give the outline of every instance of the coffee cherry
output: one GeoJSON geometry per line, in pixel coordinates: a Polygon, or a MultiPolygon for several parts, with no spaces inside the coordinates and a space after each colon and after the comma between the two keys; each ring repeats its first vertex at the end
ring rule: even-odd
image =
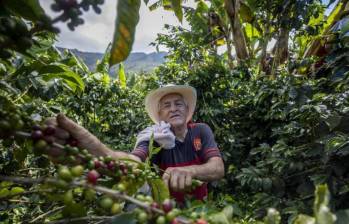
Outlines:
{"type": "Polygon", "coordinates": [[[148,217],[147,213],[146,213],[143,211],[141,212],[137,215],[137,220],[141,223],[145,223],[147,221],[148,217]]]}
{"type": "Polygon", "coordinates": [[[78,145],[78,140],[74,139],[75,138],[71,138],[68,140],[68,144],[73,147],[77,147],[78,145]]]}
{"type": "Polygon", "coordinates": [[[117,186],[117,190],[122,191],[120,192],[124,192],[126,189],[125,185],[121,183],[120,182],[117,186]]]}
{"type": "Polygon", "coordinates": [[[75,167],[71,168],[71,172],[73,176],[78,177],[82,175],[84,171],[84,167],[81,165],[76,165],[78,166],[73,166],[75,167]]]}
{"type": "Polygon", "coordinates": [[[32,131],[31,136],[31,138],[35,141],[40,140],[38,139],[42,139],[43,135],[42,131],[40,130],[34,130],[36,131],[32,131]]]}
{"type": "Polygon", "coordinates": [[[42,140],[38,140],[34,145],[34,149],[39,152],[43,152],[43,151],[47,146],[47,145],[46,141],[45,141],[41,139],[42,140]]]}
{"type": "Polygon", "coordinates": [[[156,202],[152,202],[151,205],[152,208],[160,209],[160,207],[158,203],[156,202]]]}
{"type": "Polygon", "coordinates": [[[45,131],[43,131],[45,135],[53,135],[54,134],[56,130],[54,126],[50,125],[47,125],[44,130],[45,131]]]}
{"type": "Polygon", "coordinates": [[[177,218],[174,218],[171,222],[171,224],[180,224],[180,223],[177,218]]]}
{"type": "Polygon", "coordinates": [[[172,221],[179,213],[179,210],[177,209],[173,209],[166,214],[166,218],[168,221],[172,221]]]}
{"type": "Polygon", "coordinates": [[[96,169],[100,169],[98,168],[102,167],[102,164],[99,160],[95,160],[94,163],[94,168],[96,169]]]}
{"type": "Polygon", "coordinates": [[[60,178],[66,181],[71,181],[72,179],[72,175],[69,169],[65,166],[61,166],[58,171],[58,174],[60,178]]]}
{"type": "Polygon", "coordinates": [[[40,130],[41,132],[41,127],[38,125],[33,125],[32,128],[32,130],[40,130]]]}
{"type": "Polygon", "coordinates": [[[87,167],[89,167],[87,168],[91,170],[95,168],[95,164],[94,161],[90,161],[92,160],[88,161],[87,167]]]}
{"type": "Polygon", "coordinates": [[[197,221],[194,223],[199,224],[208,224],[208,222],[204,219],[200,218],[202,219],[195,220],[197,221]]]}
{"type": "Polygon", "coordinates": [[[76,147],[70,147],[69,150],[70,153],[74,155],[80,154],[79,153],[79,149],[76,147]]]}
{"type": "Polygon", "coordinates": [[[60,189],[64,189],[64,190],[68,188],[69,184],[65,181],[61,179],[58,179],[57,182],[54,183],[55,186],[60,189]]]}
{"type": "Polygon", "coordinates": [[[67,161],[70,163],[75,163],[76,161],[76,157],[72,155],[70,155],[69,157],[68,155],[67,161]]]}
{"type": "Polygon", "coordinates": [[[96,197],[96,191],[92,189],[86,189],[84,193],[84,196],[85,200],[90,201],[94,201],[96,197]]]}
{"type": "Polygon", "coordinates": [[[197,212],[193,212],[190,214],[190,218],[194,219],[198,218],[198,213],[197,212]]]}
{"type": "Polygon", "coordinates": [[[149,195],[146,195],[145,197],[145,201],[152,203],[153,202],[153,198],[149,195]]]}
{"type": "Polygon", "coordinates": [[[162,204],[162,208],[165,213],[167,213],[171,211],[173,207],[172,204],[171,200],[169,199],[165,199],[162,204]]]}
{"type": "Polygon", "coordinates": [[[98,179],[100,176],[100,175],[96,170],[92,170],[88,172],[87,177],[87,181],[92,184],[94,185],[96,184],[98,179]]]}
{"type": "Polygon", "coordinates": [[[156,221],[156,224],[165,224],[166,222],[166,220],[164,216],[159,216],[156,221]]]}
{"type": "Polygon", "coordinates": [[[133,171],[132,171],[135,176],[137,176],[141,174],[142,172],[142,170],[135,168],[137,169],[133,169],[133,171]]]}
{"type": "Polygon", "coordinates": [[[111,208],[111,213],[114,215],[120,213],[122,209],[120,204],[118,203],[114,203],[111,208]]]}
{"type": "Polygon", "coordinates": [[[72,203],[73,201],[73,194],[72,190],[67,191],[64,195],[63,198],[64,203],[68,205],[72,203]]]}
{"type": "Polygon", "coordinates": [[[107,155],[109,156],[104,157],[104,162],[108,163],[109,162],[114,161],[114,160],[111,156],[107,155]]]}
{"type": "Polygon", "coordinates": [[[107,197],[103,197],[100,201],[100,203],[99,203],[101,207],[105,209],[109,209],[111,208],[113,204],[113,200],[111,198],[107,197]]]}
{"type": "Polygon", "coordinates": [[[50,144],[50,145],[54,143],[55,138],[52,136],[44,136],[44,140],[49,144],[50,144]]]}
{"type": "Polygon", "coordinates": [[[113,161],[111,161],[107,163],[107,166],[108,170],[113,171],[115,168],[115,162],[113,161]]]}

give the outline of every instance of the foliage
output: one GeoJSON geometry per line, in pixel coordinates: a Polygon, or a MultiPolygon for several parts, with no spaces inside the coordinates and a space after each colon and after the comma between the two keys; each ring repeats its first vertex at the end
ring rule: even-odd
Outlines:
{"type": "Polygon", "coordinates": [[[196,8],[181,7],[181,1],[158,1],[157,5],[173,9],[180,20],[182,12],[191,27],[189,31],[181,27],[167,26],[169,35],[160,35],[153,45],[164,45],[170,49],[167,62],[151,74],[139,74],[131,78],[120,64],[119,80],[112,80],[108,74],[109,61],[122,61],[131,49],[137,18],[127,22],[128,14],[123,11],[129,6],[137,15],[140,1],[134,6],[120,0],[118,6],[121,11],[117,20],[115,40],[94,72],[89,71],[83,62],[68,51],[61,53],[53,47],[56,30],[53,25],[59,21],[65,21],[72,30],[83,21],[79,16],[91,7],[99,14],[101,1],[55,1],[51,8],[61,13],[56,19],[48,19],[37,1],[0,1],[0,43],[1,47],[0,66],[0,193],[1,203],[0,220],[4,223],[74,221],[125,223],[145,222],[170,223],[247,223],[335,223],[345,223],[348,219],[348,168],[349,132],[348,128],[349,114],[348,96],[349,92],[348,43],[345,18],[333,31],[332,40],[323,58],[302,58],[307,44],[325,30],[323,9],[318,1],[291,1],[284,5],[279,1],[243,1],[239,9],[239,15],[249,51],[250,60],[237,64],[230,53],[219,54],[217,48],[224,38],[228,51],[233,42],[231,34],[233,27],[224,1],[199,1],[196,8]],[[184,208],[173,208],[158,172],[152,166],[107,157],[95,158],[83,149],[76,148],[75,139],[59,144],[50,140],[52,128],[38,125],[47,118],[63,112],[92,132],[105,143],[117,150],[128,151],[133,148],[136,133],[151,123],[143,108],[143,99],[148,91],[166,83],[189,84],[197,88],[198,104],[194,120],[208,123],[213,129],[226,163],[226,178],[218,183],[212,183],[210,197],[204,202],[188,201],[184,208]],[[287,65],[272,62],[271,71],[260,68],[266,44],[273,38],[280,40],[283,28],[290,33],[287,65]],[[64,156],[48,157],[46,144],[52,144],[65,150],[64,156]],[[152,188],[152,197],[136,192],[146,181],[152,188]],[[116,50],[122,52],[123,57],[111,59],[116,50]],[[138,208],[128,212],[129,203],[137,204],[138,208]],[[310,76],[300,75],[303,66],[310,76]],[[272,71],[276,75],[272,80],[268,76],[272,71]],[[19,3],[28,6],[24,12],[19,3]],[[213,18],[218,18],[219,23],[211,23],[213,18]],[[166,214],[164,207],[173,209],[166,214]]]}

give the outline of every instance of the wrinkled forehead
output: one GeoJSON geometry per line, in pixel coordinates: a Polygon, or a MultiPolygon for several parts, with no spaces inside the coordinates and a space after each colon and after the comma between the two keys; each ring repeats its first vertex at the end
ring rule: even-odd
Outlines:
{"type": "Polygon", "coordinates": [[[169,94],[168,94],[164,96],[160,99],[159,104],[162,104],[166,102],[170,102],[179,100],[184,101],[184,99],[182,95],[178,93],[171,93],[169,94]]]}

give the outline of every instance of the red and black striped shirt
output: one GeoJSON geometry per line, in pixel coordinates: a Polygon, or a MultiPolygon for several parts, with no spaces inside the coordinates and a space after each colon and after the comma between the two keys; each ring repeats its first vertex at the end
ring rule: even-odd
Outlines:
{"type": "MultiPolygon", "coordinates": [[[[188,123],[188,131],[183,142],[179,141],[176,139],[174,148],[170,149],[163,149],[150,160],[164,171],[169,167],[181,167],[193,165],[198,165],[206,163],[211,157],[221,157],[221,155],[214,138],[212,131],[208,125],[203,123],[188,123]]],[[[143,162],[147,158],[149,141],[144,141],[144,142],[140,142],[132,152],[132,154],[138,156],[143,162]]],[[[195,199],[202,200],[207,196],[207,185],[206,183],[198,187],[185,196],[193,196],[195,199]]],[[[171,196],[175,198],[177,202],[184,202],[184,193],[171,191],[171,196]]]]}

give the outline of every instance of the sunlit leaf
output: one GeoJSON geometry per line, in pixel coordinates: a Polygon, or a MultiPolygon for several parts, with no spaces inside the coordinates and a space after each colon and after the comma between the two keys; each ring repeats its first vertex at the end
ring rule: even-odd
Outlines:
{"type": "Polygon", "coordinates": [[[182,0],[171,0],[171,4],[172,8],[174,11],[176,16],[179,20],[181,23],[183,19],[183,11],[181,6],[182,2],[182,0]]]}
{"type": "Polygon", "coordinates": [[[294,224],[315,224],[315,218],[313,218],[313,217],[301,214],[300,216],[299,214],[294,222],[294,224]]]}
{"type": "Polygon", "coordinates": [[[166,199],[170,198],[170,195],[169,190],[165,184],[162,180],[163,179],[151,179],[147,181],[150,186],[152,191],[152,196],[155,201],[159,203],[160,203],[166,199]]]}
{"type": "Polygon", "coordinates": [[[115,26],[114,39],[112,45],[111,53],[109,63],[110,67],[111,66],[118,63],[123,61],[127,58],[131,51],[134,40],[135,33],[136,29],[139,19],[139,12],[141,0],[124,0],[122,1],[118,1],[117,8],[117,17],[115,26]]]}
{"type": "Polygon", "coordinates": [[[120,63],[119,66],[119,70],[118,74],[119,76],[119,80],[121,87],[124,87],[122,88],[126,87],[126,77],[123,63],[120,63]]]}
{"type": "Polygon", "coordinates": [[[74,83],[82,92],[84,89],[84,83],[80,76],[76,73],[70,70],[70,68],[65,65],[56,63],[57,64],[46,65],[48,66],[43,66],[39,71],[39,73],[43,79],[43,80],[48,81],[55,78],[61,79],[67,83],[67,84],[74,83]]]}

